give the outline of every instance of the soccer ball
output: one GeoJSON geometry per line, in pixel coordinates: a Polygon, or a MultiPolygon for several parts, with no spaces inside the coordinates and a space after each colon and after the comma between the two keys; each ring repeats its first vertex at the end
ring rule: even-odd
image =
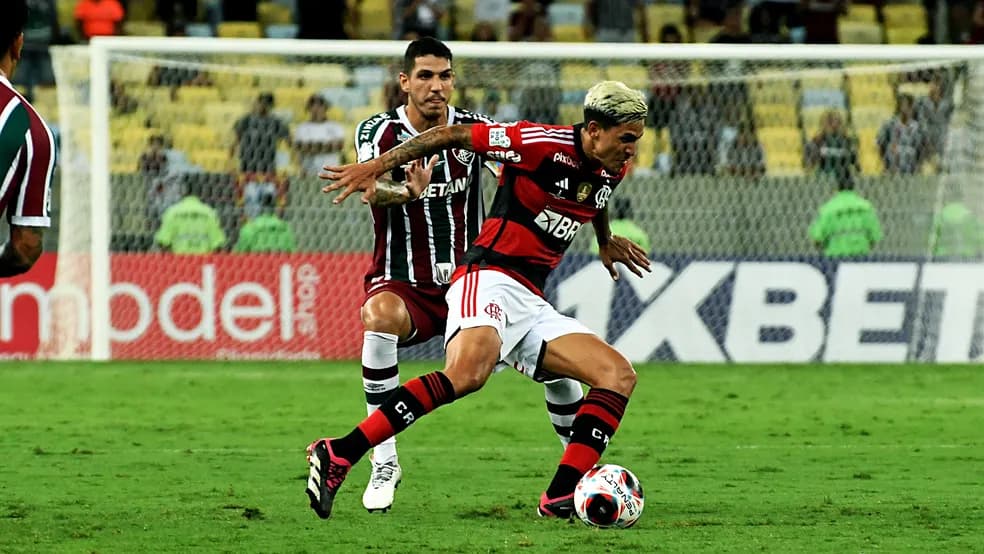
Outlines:
{"type": "Polygon", "coordinates": [[[605,528],[628,528],[635,524],[641,515],[644,507],[643,488],[634,474],[624,467],[612,464],[607,464],[593,467],[580,480],[576,486],[574,493],[575,510],[579,518],[588,525],[605,528]]]}

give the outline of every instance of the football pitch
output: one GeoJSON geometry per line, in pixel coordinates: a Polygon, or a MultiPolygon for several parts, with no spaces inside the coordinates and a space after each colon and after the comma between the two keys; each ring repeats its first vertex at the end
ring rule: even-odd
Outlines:
{"type": "MultiPolygon", "coordinates": [[[[483,390],[427,417],[400,436],[400,456],[405,475],[392,512],[367,514],[359,501],[369,470],[362,460],[338,494],[332,520],[320,521],[306,504],[304,447],[315,437],[345,433],[365,414],[358,363],[193,362],[88,364],[11,362],[0,365],[0,552],[379,552],[383,553],[726,552],[982,552],[984,542],[984,370],[976,366],[747,366],[643,365],[624,422],[602,460],[631,468],[645,486],[646,506],[639,524],[629,530],[601,530],[535,516],[536,501],[553,473],[562,450],[545,414],[542,387],[512,372],[494,376],[483,390]]],[[[440,367],[432,364],[402,364],[403,379],[440,367]]]]}

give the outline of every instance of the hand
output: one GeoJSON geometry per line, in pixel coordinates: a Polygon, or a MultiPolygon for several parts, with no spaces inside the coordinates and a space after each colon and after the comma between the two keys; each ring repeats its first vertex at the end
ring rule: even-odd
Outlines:
{"type": "Polygon", "coordinates": [[[318,177],[333,182],[322,188],[322,193],[329,193],[337,190],[344,189],[333,200],[333,204],[339,204],[356,191],[363,191],[361,199],[364,204],[368,204],[375,194],[376,179],[382,172],[378,171],[379,165],[378,159],[374,159],[367,162],[340,166],[324,166],[318,177]]]}
{"type": "Polygon", "coordinates": [[[622,263],[632,272],[639,277],[644,277],[640,269],[651,272],[650,262],[645,251],[633,242],[623,237],[612,235],[609,240],[608,244],[599,247],[599,253],[601,260],[615,282],[619,279],[619,274],[615,267],[616,262],[622,263]]]}
{"type": "Polygon", "coordinates": [[[425,165],[423,159],[414,160],[406,167],[406,179],[407,187],[411,194],[413,199],[418,198],[424,191],[429,184],[431,179],[433,169],[439,159],[439,155],[433,155],[425,165]]]}

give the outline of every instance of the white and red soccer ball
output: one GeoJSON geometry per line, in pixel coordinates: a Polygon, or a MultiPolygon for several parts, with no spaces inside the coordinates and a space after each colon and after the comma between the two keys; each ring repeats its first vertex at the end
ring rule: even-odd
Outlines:
{"type": "Polygon", "coordinates": [[[632,472],[625,468],[614,464],[606,464],[593,467],[580,480],[576,486],[574,493],[575,510],[579,518],[588,525],[605,528],[629,528],[637,522],[642,513],[644,505],[643,489],[639,481],[632,472]]]}

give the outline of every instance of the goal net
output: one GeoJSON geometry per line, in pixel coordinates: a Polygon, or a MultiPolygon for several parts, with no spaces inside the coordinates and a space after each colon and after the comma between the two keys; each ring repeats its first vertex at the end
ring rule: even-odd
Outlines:
{"type": "MultiPolygon", "coordinates": [[[[451,43],[457,80],[452,104],[507,122],[519,119],[561,124],[579,122],[585,90],[600,79],[617,79],[644,92],[651,108],[632,171],[610,205],[612,218],[631,221],[648,243],[655,270],[644,279],[610,280],[592,252],[592,231],[581,231],[546,292],[558,308],[582,320],[634,360],[733,361],[968,361],[980,356],[980,288],[984,280],[984,184],[981,180],[984,82],[978,52],[957,47],[926,48],[627,45],[614,50],[595,45],[451,43]],[[846,185],[872,205],[880,227],[842,225],[824,235],[811,228],[820,207],[846,185]],[[838,258],[838,233],[860,233],[871,241],[871,251],[838,258]]],[[[328,161],[353,162],[357,123],[405,102],[397,81],[405,42],[234,41],[115,38],[94,40],[90,47],[55,49],[62,160],[57,272],[41,334],[43,356],[100,358],[354,358],[360,355],[363,276],[373,255],[370,211],[355,199],[336,207],[321,192],[316,169],[328,161]],[[291,230],[294,244],[285,247],[282,228],[248,224],[273,216],[291,230]],[[165,222],[167,209],[181,204],[185,215],[165,222]]],[[[441,357],[440,343],[435,341],[409,351],[414,356],[441,357]]],[[[493,177],[483,187],[488,201],[495,189],[493,177]]]]}

